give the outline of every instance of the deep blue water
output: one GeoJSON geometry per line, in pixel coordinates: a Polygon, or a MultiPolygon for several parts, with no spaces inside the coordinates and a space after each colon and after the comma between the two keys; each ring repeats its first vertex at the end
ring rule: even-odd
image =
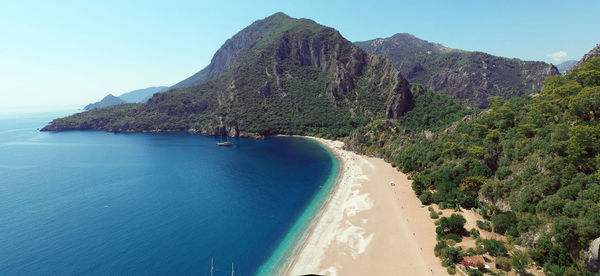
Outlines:
{"type": "Polygon", "coordinates": [[[261,140],[234,139],[235,147],[216,147],[219,138],[181,133],[114,134],[94,131],[76,131],[49,133],[36,131],[48,121],[63,114],[34,114],[0,117],[0,275],[31,275],[68,274],[129,275],[182,274],[209,275],[210,261],[214,257],[215,275],[230,275],[231,262],[235,262],[235,275],[252,275],[273,251],[329,176],[334,165],[330,153],[313,141],[301,138],[278,137],[261,140]]]}

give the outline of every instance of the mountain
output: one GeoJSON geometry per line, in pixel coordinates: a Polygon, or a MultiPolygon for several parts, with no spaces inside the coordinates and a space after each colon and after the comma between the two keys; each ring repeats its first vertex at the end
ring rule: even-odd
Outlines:
{"type": "Polygon", "coordinates": [[[578,61],[576,60],[567,60],[555,66],[561,74],[566,72],[572,68],[574,66],[575,66],[578,61]]]}
{"type": "Polygon", "coordinates": [[[111,94],[110,94],[106,96],[100,101],[95,103],[88,104],[88,105],[84,107],[84,110],[90,110],[103,108],[115,105],[117,105],[125,103],[126,102],[121,99],[111,94]]]}
{"type": "Polygon", "coordinates": [[[184,88],[193,86],[212,78],[229,69],[243,58],[247,51],[254,46],[257,41],[262,38],[263,34],[272,29],[280,26],[292,18],[282,13],[277,13],[264,20],[260,20],[255,22],[236,34],[222,45],[213,56],[209,65],[200,71],[193,75],[172,86],[172,88],[184,88]]]}
{"type": "Polygon", "coordinates": [[[589,52],[583,56],[581,60],[579,60],[575,66],[572,68],[576,68],[581,67],[586,64],[589,60],[596,57],[600,57],[600,44],[597,44],[595,48],[594,48],[589,52]]]}
{"type": "MultiPolygon", "coordinates": [[[[472,233],[479,234],[480,230],[505,235],[514,257],[520,256],[517,252],[526,250],[525,263],[530,259],[548,275],[597,275],[600,270],[599,248],[600,236],[600,57],[589,58],[566,74],[548,77],[541,92],[534,96],[526,95],[506,100],[495,97],[490,100],[490,109],[474,114],[467,114],[456,105],[441,97],[415,92],[415,107],[397,120],[377,120],[357,130],[345,140],[346,148],[365,154],[379,156],[411,175],[413,189],[425,206],[434,203],[443,209],[476,208],[483,218],[472,233]]],[[[435,250],[445,265],[461,262],[459,257],[454,259],[448,253],[454,251],[455,255],[464,256],[469,251],[445,242],[448,238],[441,230],[435,250]]],[[[496,264],[502,258],[509,258],[508,252],[497,254],[496,264]]],[[[483,250],[476,253],[492,252],[483,240],[483,250]]]]}
{"type": "Polygon", "coordinates": [[[118,97],[111,94],[108,95],[100,101],[95,103],[91,103],[84,107],[84,110],[97,109],[119,104],[128,103],[141,103],[145,102],[149,99],[156,93],[163,92],[170,88],[165,86],[161,86],[159,87],[151,87],[143,89],[134,90],[123,94],[118,97]]]}
{"type": "Polygon", "coordinates": [[[412,82],[424,85],[428,88],[455,97],[472,106],[484,107],[488,105],[487,98],[491,96],[500,96],[504,98],[509,98],[541,90],[543,80],[550,75],[558,75],[559,71],[552,65],[543,62],[529,61],[499,57],[481,52],[473,52],[449,48],[423,40],[409,34],[403,33],[386,38],[382,38],[354,43],[359,47],[371,53],[388,57],[396,66],[402,75],[412,82]]]}
{"type": "Polygon", "coordinates": [[[166,86],[160,86],[158,87],[152,87],[141,89],[131,91],[123,94],[118,97],[122,99],[122,100],[128,103],[141,103],[145,102],[149,99],[156,93],[164,92],[170,88],[166,86]]]}
{"type": "Polygon", "coordinates": [[[146,103],[120,105],[76,114],[53,121],[42,130],[94,129],[120,132],[185,130],[216,135],[247,136],[277,134],[308,134],[332,137],[346,136],[353,130],[377,118],[398,118],[414,106],[409,84],[386,57],[369,54],[344,38],[334,29],[320,25],[309,19],[294,19],[282,13],[277,13],[269,17],[255,22],[238,33],[218,50],[209,66],[203,70],[204,81],[193,86],[156,94],[146,103]]]}

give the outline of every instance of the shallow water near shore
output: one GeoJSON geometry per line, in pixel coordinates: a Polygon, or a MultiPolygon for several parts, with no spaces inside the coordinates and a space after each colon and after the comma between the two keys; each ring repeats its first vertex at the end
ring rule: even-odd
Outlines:
{"type": "Polygon", "coordinates": [[[233,139],[235,147],[216,147],[219,138],[181,133],[114,134],[92,131],[76,131],[49,133],[36,131],[51,119],[61,115],[56,113],[0,116],[0,244],[0,275],[93,274],[97,275],[116,274],[152,275],[157,274],[192,274],[209,275],[211,257],[215,265],[214,275],[231,275],[231,262],[235,263],[235,275],[254,275],[265,261],[286,258],[282,248],[298,242],[296,232],[303,229],[319,207],[332,185],[332,173],[338,169],[335,157],[318,143],[305,138],[275,137],[262,140],[233,139]]]}

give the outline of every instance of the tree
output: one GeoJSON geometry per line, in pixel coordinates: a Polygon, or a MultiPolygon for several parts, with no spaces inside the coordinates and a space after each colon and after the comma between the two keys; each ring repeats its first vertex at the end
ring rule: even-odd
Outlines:
{"type": "Polygon", "coordinates": [[[485,182],[485,178],[484,177],[476,176],[467,176],[469,177],[465,177],[465,178],[459,186],[459,190],[465,194],[471,196],[476,197],[480,188],[484,183],[485,182]]]}
{"type": "Polygon", "coordinates": [[[578,119],[585,120],[592,120],[596,119],[599,114],[600,110],[600,87],[586,87],[579,93],[571,98],[569,102],[569,108],[572,114],[576,116],[578,119]]]}
{"type": "Polygon", "coordinates": [[[423,205],[431,205],[429,204],[433,203],[433,195],[430,191],[426,191],[420,195],[419,198],[419,199],[423,205]]]}
{"type": "Polygon", "coordinates": [[[571,135],[567,145],[567,148],[566,152],[571,163],[574,167],[584,172],[590,172],[596,169],[593,160],[588,160],[594,157],[598,149],[598,129],[585,125],[577,125],[570,128],[571,135]]]}
{"type": "Polygon", "coordinates": [[[450,260],[452,263],[456,263],[460,262],[463,256],[462,251],[459,247],[448,247],[442,250],[442,258],[450,260]]]}
{"type": "Polygon", "coordinates": [[[449,217],[442,217],[439,221],[439,225],[436,229],[437,235],[443,235],[453,233],[458,235],[462,235],[466,231],[464,228],[464,224],[466,223],[466,219],[462,215],[458,214],[453,214],[449,217]]]}
{"type": "Polygon", "coordinates": [[[507,256],[508,252],[503,242],[493,239],[486,239],[482,241],[482,243],[485,249],[490,255],[495,257],[500,256],[507,256]]]}
{"type": "Polygon", "coordinates": [[[502,213],[494,215],[491,219],[493,226],[494,232],[501,234],[503,234],[508,230],[512,228],[516,227],[517,219],[515,214],[511,212],[507,212],[509,213],[502,213]]]}
{"type": "Polygon", "coordinates": [[[569,246],[576,241],[576,236],[575,232],[577,229],[577,225],[575,221],[567,217],[562,216],[555,219],[552,227],[552,231],[553,235],[556,239],[556,241],[561,243],[567,246],[569,246]]]}

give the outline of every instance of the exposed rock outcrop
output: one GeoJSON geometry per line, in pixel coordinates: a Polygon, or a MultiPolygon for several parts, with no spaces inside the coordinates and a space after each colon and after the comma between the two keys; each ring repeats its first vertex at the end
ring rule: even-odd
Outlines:
{"type": "Polygon", "coordinates": [[[372,53],[384,55],[392,60],[401,73],[411,82],[422,84],[433,90],[453,96],[472,106],[487,107],[487,98],[491,96],[500,96],[507,98],[518,96],[535,91],[541,90],[544,79],[551,75],[559,75],[558,70],[553,65],[542,62],[530,61],[525,61],[494,56],[480,52],[472,52],[448,48],[441,45],[425,41],[408,34],[397,34],[388,38],[380,38],[368,41],[356,42],[358,46],[372,53]]]}
{"type": "Polygon", "coordinates": [[[576,65],[571,68],[571,70],[575,68],[581,67],[589,60],[596,57],[600,57],[600,44],[597,44],[593,49],[583,56],[581,60],[578,61],[576,65]]]}
{"type": "Polygon", "coordinates": [[[200,71],[184,80],[172,86],[171,88],[184,88],[193,86],[219,75],[228,70],[242,59],[243,59],[247,51],[261,38],[263,34],[269,30],[280,26],[292,18],[283,13],[278,12],[262,20],[258,20],[242,30],[226,41],[217,51],[213,56],[209,65],[200,71]]]}
{"type": "Polygon", "coordinates": [[[588,269],[593,272],[599,272],[600,270],[600,238],[597,238],[591,242],[590,245],[588,249],[584,254],[584,260],[588,269]]]}
{"type": "Polygon", "coordinates": [[[376,56],[366,52],[344,38],[334,29],[320,25],[309,19],[295,19],[279,13],[254,23],[227,41],[215,55],[211,64],[203,70],[204,81],[187,79],[179,83],[193,86],[156,94],[145,104],[108,109],[103,112],[78,114],[51,122],[44,130],[76,129],[84,126],[88,129],[118,131],[190,130],[213,135],[241,136],[245,133],[262,135],[283,134],[316,134],[321,133],[331,136],[344,136],[357,127],[377,118],[397,118],[412,108],[414,104],[408,81],[401,75],[390,60],[383,56],[376,56]]]}

